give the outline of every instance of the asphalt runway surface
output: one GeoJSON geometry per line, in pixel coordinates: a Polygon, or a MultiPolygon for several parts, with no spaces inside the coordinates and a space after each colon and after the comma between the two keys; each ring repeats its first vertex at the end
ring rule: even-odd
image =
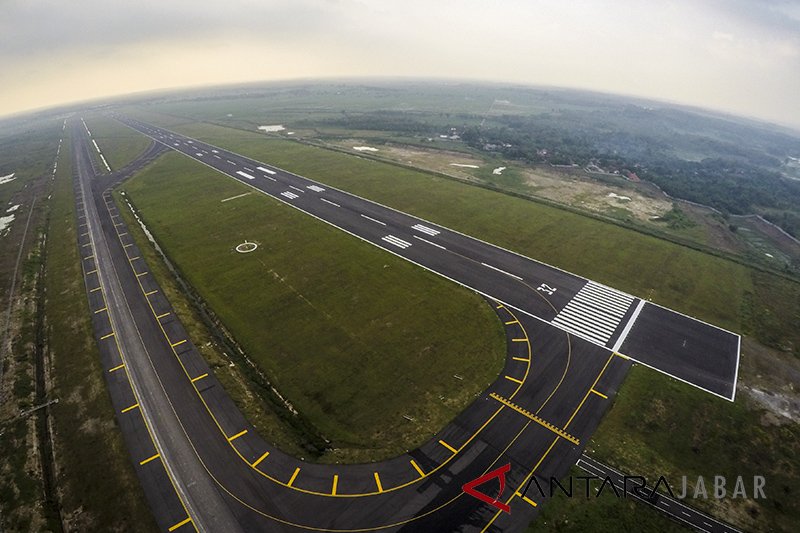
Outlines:
{"type": "MultiPolygon", "coordinates": [[[[98,176],[91,162],[88,132],[74,120],[73,135],[78,202],[79,244],[83,257],[87,294],[109,386],[124,437],[159,526],[168,531],[410,531],[517,531],[525,528],[542,503],[520,493],[533,476],[546,480],[565,475],[578,458],[632,362],[612,349],[638,338],[636,320],[651,304],[440,227],[202,143],[127,121],[172,149],[186,147],[193,158],[232,162],[224,173],[290,203],[365,240],[470,287],[485,295],[506,327],[508,358],[499,378],[459,416],[418,449],[384,462],[356,465],[317,465],[291,457],[264,440],[234,405],[192,343],[149,270],[120,215],[108,188],[125,175],[98,176]],[[510,505],[510,514],[463,493],[461,485],[507,464],[505,491],[497,499],[510,505]],[[593,312],[598,316],[597,325],[587,318],[593,312]]],[[[690,330],[701,340],[704,328],[718,329],[692,320],[690,330]]],[[[497,494],[497,482],[479,489],[493,496],[497,494]]],[[[686,324],[677,323],[673,329],[683,335],[686,324]]]]}

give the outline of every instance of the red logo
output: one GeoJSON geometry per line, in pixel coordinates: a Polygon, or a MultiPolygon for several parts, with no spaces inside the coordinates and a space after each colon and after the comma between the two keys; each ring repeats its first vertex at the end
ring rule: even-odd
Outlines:
{"type": "Polygon", "coordinates": [[[510,463],[509,463],[478,478],[463,485],[462,489],[464,493],[468,494],[505,512],[510,514],[510,506],[499,501],[504,491],[506,482],[505,477],[506,473],[510,471],[510,463]],[[474,488],[495,478],[497,478],[499,483],[499,492],[496,498],[492,497],[474,488]]]}

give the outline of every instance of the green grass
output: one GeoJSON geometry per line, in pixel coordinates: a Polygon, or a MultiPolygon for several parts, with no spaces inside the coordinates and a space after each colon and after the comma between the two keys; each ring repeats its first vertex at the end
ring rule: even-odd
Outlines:
{"type": "Polygon", "coordinates": [[[476,187],[471,187],[429,174],[288,141],[206,124],[193,124],[176,127],[179,131],[391,206],[511,249],[532,257],[640,296],[733,330],[741,330],[741,307],[744,295],[752,286],[748,269],[741,265],[653,237],[556,208],[476,187]]]}
{"type": "Polygon", "coordinates": [[[88,531],[155,531],[156,527],[116,423],[92,331],[77,247],[74,199],[72,192],[72,172],[69,146],[65,141],[53,192],[51,218],[48,235],[46,283],[47,287],[46,311],[48,320],[47,334],[52,364],[53,395],[61,400],[52,408],[59,490],[61,494],[62,513],[71,530],[88,531]]]}
{"type": "Polygon", "coordinates": [[[751,406],[747,398],[740,396],[734,404],[717,398],[639,366],[635,366],[620,389],[613,407],[606,416],[586,449],[599,460],[616,467],[624,472],[644,475],[649,479],[664,475],[674,490],[680,490],[682,476],[686,475],[691,485],[701,474],[708,483],[716,475],[726,476],[731,484],[739,474],[745,479],[750,495],[753,474],[766,476],[766,500],[726,499],[717,504],[713,500],[689,499],[688,503],[749,530],[770,531],[792,531],[800,519],[797,479],[800,475],[800,426],[791,423],[775,424],[761,409],[751,406]]]}
{"type": "MultiPolygon", "coordinates": [[[[588,531],[595,533],[616,533],[620,531],[656,531],[664,533],[687,532],[686,528],[674,522],[661,513],[632,497],[618,499],[607,485],[598,497],[591,490],[590,497],[586,499],[583,482],[577,477],[588,475],[582,470],[574,466],[570,471],[574,481],[574,491],[572,497],[568,497],[557,489],[554,497],[548,500],[541,507],[537,520],[530,524],[526,533],[554,532],[565,533],[584,533],[588,531]]],[[[594,479],[591,485],[592,489],[598,487],[601,482],[594,479]]],[[[548,491],[550,485],[542,484],[543,490],[548,491]]]]}
{"type": "Polygon", "coordinates": [[[252,394],[250,386],[257,390],[259,386],[247,380],[257,377],[248,372],[249,367],[242,358],[236,358],[237,364],[231,366],[226,356],[236,357],[236,350],[217,338],[211,330],[215,325],[208,325],[198,312],[197,307],[191,300],[194,295],[187,294],[165,262],[163,258],[154,248],[128,208],[124,197],[117,191],[115,197],[120,207],[119,211],[144,258],[147,262],[149,271],[158,279],[161,288],[193,342],[227,392],[252,424],[258,428],[261,435],[287,452],[299,457],[305,453],[303,440],[294,430],[289,419],[279,416],[281,412],[275,409],[277,398],[268,395],[269,391],[261,389],[266,399],[257,394],[252,394]]]}
{"type": "MultiPolygon", "coordinates": [[[[92,132],[92,136],[99,146],[112,170],[120,170],[147,149],[150,144],[150,140],[110,117],[99,115],[85,116],[86,124],[92,132]]],[[[96,153],[92,145],[90,150],[96,153]]]]}
{"type": "Polygon", "coordinates": [[[497,376],[505,356],[504,334],[496,315],[482,298],[258,193],[227,202],[220,200],[252,190],[178,154],[169,154],[123,187],[167,254],[276,386],[335,448],[321,460],[364,461],[393,456],[424,441],[456,415],[497,376]],[[261,244],[256,252],[245,255],[235,253],[234,247],[246,239],[261,244]]]}

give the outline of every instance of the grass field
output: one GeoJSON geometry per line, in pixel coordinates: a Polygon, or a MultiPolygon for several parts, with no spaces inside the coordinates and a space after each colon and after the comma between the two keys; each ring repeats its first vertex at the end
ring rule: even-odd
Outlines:
{"type": "MultiPolygon", "coordinates": [[[[690,249],[581,216],[441,179],[433,176],[275,138],[210,125],[187,123],[173,126],[180,131],[483,238],[588,277],[596,279],[730,329],[741,331],[785,352],[796,353],[800,344],[800,285],[790,281],[690,249]]],[[[698,505],[745,528],[790,530],[799,513],[794,500],[799,472],[797,461],[797,425],[776,419],[773,414],[756,405],[742,391],[733,405],[642,368],[636,368],[620,392],[620,399],[604,421],[589,448],[599,458],[624,470],[678,476],[763,474],[776,492],[765,501],[728,500],[714,507],[703,501],[698,505]]],[[[770,387],[793,391],[790,374],[775,372],[776,354],[765,355],[757,371],[748,364],[755,351],[770,351],[751,340],[745,339],[741,382],[759,382],[772,372],[770,387]]],[[[620,514],[626,521],[640,512],[610,503],[554,504],[551,524],[575,512],[578,524],[620,514]]],[[[558,529],[574,531],[562,520],[558,529]]]]}
{"type": "MultiPolygon", "coordinates": [[[[574,466],[569,473],[574,478],[574,491],[572,497],[568,497],[556,488],[555,496],[542,506],[537,520],[530,524],[527,533],[547,533],[551,532],[566,533],[617,533],[621,531],[657,531],[661,533],[677,533],[688,531],[685,527],[674,522],[666,516],[636,500],[632,497],[624,498],[617,498],[610,487],[606,486],[599,497],[592,491],[588,499],[583,491],[585,486],[577,477],[588,475],[582,470],[574,466]]],[[[593,480],[590,488],[598,488],[602,481],[593,480]]],[[[548,491],[550,486],[543,482],[542,489],[548,491]]]]}
{"type": "Polygon", "coordinates": [[[640,296],[733,330],[741,329],[741,305],[744,293],[752,288],[748,269],[737,264],[629,230],[558,209],[475,187],[471,187],[424,173],[292,142],[206,124],[193,124],[176,127],[179,131],[371,199],[517,251],[543,261],[640,296]]]}
{"type": "MultiPolygon", "coordinates": [[[[92,134],[92,138],[96,141],[113,172],[121,169],[147,149],[151,141],[115,120],[109,117],[101,115],[86,115],[84,119],[92,134]]],[[[96,153],[93,146],[91,152],[96,153]]]]}
{"type": "Polygon", "coordinates": [[[53,191],[51,217],[48,235],[46,284],[47,288],[46,310],[48,322],[47,334],[52,365],[51,372],[53,383],[52,395],[62,400],[52,408],[58,483],[64,520],[71,531],[155,531],[156,527],[116,423],[92,332],[77,246],[74,197],[72,191],[72,173],[69,143],[65,143],[53,191]]]}
{"type": "Polygon", "coordinates": [[[226,202],[220,201],[251,190],[177,154],[168,155],[123,187],[167,254],[225,324],[250,357],[256,360],[276,386],[331,444],[333,450],[320,460],[361,461],[393,456],[424,441],[456,415],[497,376],[505,356],[504,334],[497,318],[482,298],[262,195],[253,194],[226,202]],[[245,255],[235,253],[234,247],[246,239],[260,244],[258,251],[245,255]]]}

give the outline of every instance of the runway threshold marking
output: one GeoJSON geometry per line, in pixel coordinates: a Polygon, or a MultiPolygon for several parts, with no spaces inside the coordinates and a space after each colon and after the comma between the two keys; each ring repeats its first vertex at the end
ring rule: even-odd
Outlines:
{"type": "Polygon", "coordinates": [[[254,468],[258,466],[261,462],[269,456],[270,452],[268,451],[267,451],[254,462],[253,461],[252,465],[254,468]]]}
{"type": "Polygon", "coordinates": [[[143,465],[144,465],[160,457],[160,454],[156,453],[156,454],[150,457],[145,459],[138,464],[143,465]]]}
{"type": "Polygon", "coordinates": [[[453,447],[444,441],[442,440],[437,441],[444,447],[446,448],[454,454],[458,453],[458,450],[453,447]]]}
{"type": "Polygon", "coordinates": [[[566,431],[544,420],[507,399],[493,392],[489,396],[506,406],[514,410],[530,419],[554,433],[560,437],[576,445],[580,444],[580,440],[566,432],[566,431]]]}
{"type": "Polygon", "coordinates": [[[383,488],[378,472],[374,472],[374,477],[379,494],[383,492],[383,488]]]}
{"type": "Polygon", "coordinates": [[[424,471],[418,466],[416,462],[412,459],[411,461],[410,459],[410,463],[415,470],[419,473],[420,477],[424,477],[425,475],[424,471]]]}
{"type": "Polygon", "coordinates": [[[192,521],[191,517],[188,517],[182,521],[175,524],[168,529],[169,532],[172,532],[185,525],[191,522],[193,522],[192,521]]]}
{"type": "Polygon", "coordinates": [[[296,469],[287,483],[287,487],[291,487],[297,476],[300,471],[300,467],[296,467],[296,469]]]}
{"type": "Polygon", "coordinates": [[[331,495],[336,495],[338,483],[338,475],[335,474],[333,477],[331,495]]]}
{"type": "Polygon", "coordinates": [[[247,434],[248,430],[246,429],[232,436],[227,439],[230,443],[231,442],[237,439],[246,434],[247,434]]]}

